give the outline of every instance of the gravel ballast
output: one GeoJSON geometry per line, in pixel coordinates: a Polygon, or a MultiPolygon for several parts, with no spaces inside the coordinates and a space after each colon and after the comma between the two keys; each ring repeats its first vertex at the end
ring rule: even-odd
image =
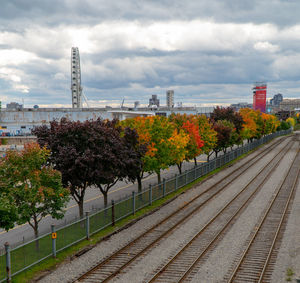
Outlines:
{"type": "Polygon", "coordinates": [[[200,282],[223,282],[225,276],[231,274],[228,270],[232,270],[233,262],[236,262],[240,257],[244,249],[245,245],[249,240],[256,226],[266,209],[266,206],[270,201],[274,193],[287,172],[288,168],[287,164],[291,164],[292,160],[295,155],[295,151],[289,151],[273,174],[272,178],[268,180],[260,191],[238,219],[219,244],[213,253],[209,257],[205,264],[201,266],[197,274],[192,281],[193,283],[200,282]]]}

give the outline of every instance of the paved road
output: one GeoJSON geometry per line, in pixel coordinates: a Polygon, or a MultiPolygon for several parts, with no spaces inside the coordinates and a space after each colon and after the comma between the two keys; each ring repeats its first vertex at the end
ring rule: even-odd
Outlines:
{"type": "MultiPolygon", "coordinates": [[[[29,224],[22,224],[7,232],[0,229],[0,249],[3,248],[4,242],[9,242],[13,246],[33,238],[33,231],[29,224]]],[[[63,220],[57,220],[53,219],[49,216],[44,218],[40,223],[39,227],[40,235],[50,232],[51,223],[59,226],[72,221],[78,219],[78,207],[76,202],[72,199],[68,204],[65,216],[63,220]]],[[[103,197],[99,190],[95,188],[89,188],[86,193],[84,206],[84,210],[94,212],[104,207],[103,197]]],[[[132,194],[132,191],[137,191],[137,184],[128,183],[121,181],[109,190],[108,198],[109,204],[113,198],[116,201],[132,194]]],[[[143,180],[143,187],[145,188],[149,187],[149,184],[157,184],[157,178],[156,174],[149,175],[147,176],[143,180]]],[[[176,166],[173,166],[162,172],[162,178],[169,178],[179,173],[176,166]]],[[[183,165],[183,170],[191,169],[194,165],[194,161],[190,162],[185,162],[183,165]]],[[[200,155],[197,159],[199,163],[206,162],[206,155],[200,155]]]]}

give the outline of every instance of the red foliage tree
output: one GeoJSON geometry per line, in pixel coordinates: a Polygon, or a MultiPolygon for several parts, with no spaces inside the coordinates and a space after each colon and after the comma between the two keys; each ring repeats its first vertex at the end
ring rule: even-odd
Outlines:
{"type": "Polygon", "coordinates": [[[239,134],[242,129],[243,129],[243,125],[244,123],[242,115],[240,113],[233,111],[235,110],[231,107],[216,107],[210,117],[211,119],[212,120],[216,122],[222,120],[226,120],[232,123],[233,123],[237,133],[239,134]]]}
{"type": "Polygon", "coordinates": [[[71,194],[78,205],[80,217],[83,217],[83,206],[86,190],[89,186],[94,185],[99,188],[104,197],[104,204],[107,205],[107,200],[108,190],[119,180],[127,178],[131,180],[137,177],[134,174],[142,165],[140,156],[134,148],[137,141],[137,136],[135,131],[128,129],[124,132],[121,127],[117,127],[117,120],[109,121],[103,120],[79,122],[70,121],[64,118],[60,122],[52,121],[49,128],[43,126],[36,128],[33,132],[38,138],[38,142],[42,145],[47,145],[51,151],[50,160],[54,165],[62,174],[63,184],[69,187],[71,194]]]}
{"type": "Polygon", "coordinates": [[[214,148],[214,150],[217,158],[218,152],[220,152],[222,149],[225,153],[227,147],[230,146],[230,139],[232,131],[232,128],[222,121],[217,121],[219,122],[214,123],[213,128],[217,133],[217,142],[214,148]]]}

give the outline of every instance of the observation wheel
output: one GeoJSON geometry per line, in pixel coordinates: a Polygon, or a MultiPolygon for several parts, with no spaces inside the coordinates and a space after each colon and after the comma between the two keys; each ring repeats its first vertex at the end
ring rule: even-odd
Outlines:
{"type": "Polygon", "coordinates": [[[71,86],[72,104],[72,108],[82,108],[82,94],[81,79],[81,75],[80,60],[79,51],[78,47],[72,47],[71,52],[71,86]]]}

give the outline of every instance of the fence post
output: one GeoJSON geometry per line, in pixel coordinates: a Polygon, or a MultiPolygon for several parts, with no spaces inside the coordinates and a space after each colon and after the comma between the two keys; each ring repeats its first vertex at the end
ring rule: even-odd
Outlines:
{"type": "Polygon", "coordinates": [[[149,205],[152,205],[152,186],[153,185],[149,184],[149,205]]]}
{"type": "Polygon", "coordinates": [[[114,200],[111,200],[112,215],[112,226],[116,225],[115,224],[115,205],[114,200]]]}
{"type": "Polygon", "coordinates": [[[178,181],[177,174],[175,174],[175,192],[177,190],[178,186],[178,181]]]}
{"type": "Polygon", "coordinates": [[[10,251],[10,247],[8,242],[7,242],[3,245],[5,245],[6,259],[6,268],[7,278],[7,282],[11,282],[11,260],[10,251]]]}
{"type": "Polygon", "coordinates": [[[167,179],[163,178],[163,197],[165,197],[166,189],[166,180],[167,179]]]}
{"type": "Polygon", "coordinates": [[[185,170],[185,186],[187,183],[187,170],[185,170]]]}
{"type": "Polygon", "coordinates": [[[55,231],[55,225],[53,224],[51,224],[51,232],[52,236],[51,234],[52,240],[52,255],[55,259],[56,255],[56,241],[57,235],[55,231]]]}
{"type": "Polygon", "coordinates": [[[90,236],[90,229],[89,225],[90,227],[89,211],[86,211],[85,215],[86,213],[86,239],[89,240],[90,236]]]}
{"type": "Polygon", "coordinates": [[[132,191],[132,203],[133,211],[132,211],[134,216],[135,213],[135,209],[136,209],[135,205],[136,207],[135,198],[135,191],[132,191]]]}
{"type": "Polygon", "coordinates": [[[194,169],[194,180],[196,180],[196,172],[197,166],[195,166],[194,169]]]}

